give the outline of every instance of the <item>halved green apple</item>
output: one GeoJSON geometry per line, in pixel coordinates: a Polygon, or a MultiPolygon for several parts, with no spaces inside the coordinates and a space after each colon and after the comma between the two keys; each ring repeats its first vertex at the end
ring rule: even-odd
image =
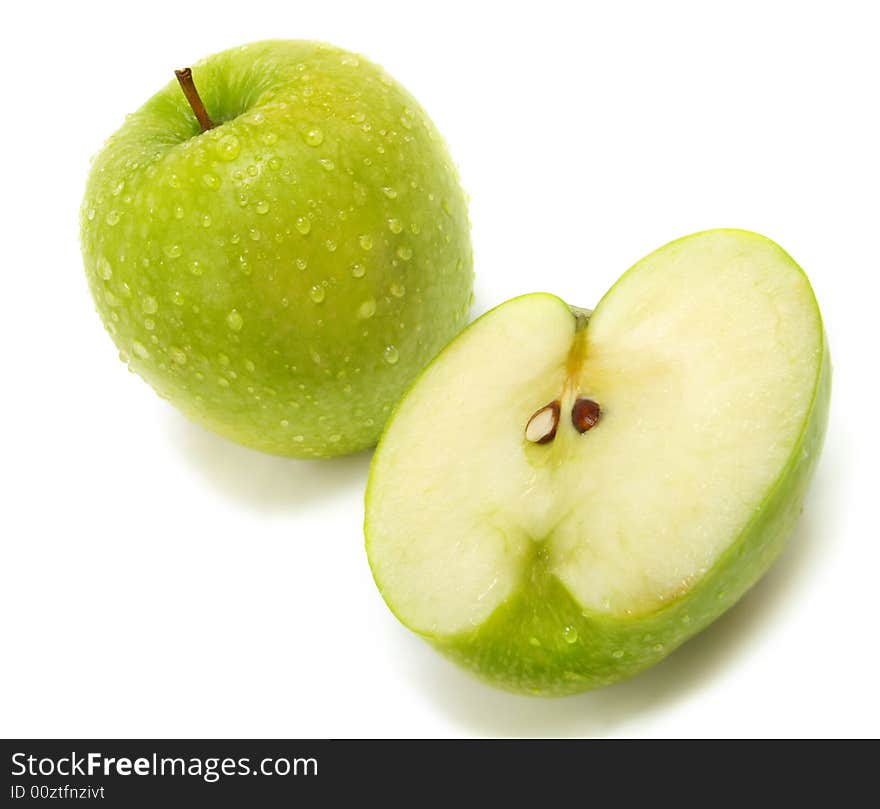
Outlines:
{"type": "Polygon", "coordinates": [[[400,402],[374,457],[366,498],[367,551],[375,580],[389,607],[403,623],[469,669],[503,688],[547,695],[571,693],[619,681],[657,662],[735,603],[771,565],[794,526],[822,444],[830,396],[830,362],[819,309],[806,275],[778,245],[756,233],[717,229],[682,238],[654,252],[629,270],[590,313],[572,308],[553,295],[537,293],[510,300],[474,322],[435,359],[400,402]]]}

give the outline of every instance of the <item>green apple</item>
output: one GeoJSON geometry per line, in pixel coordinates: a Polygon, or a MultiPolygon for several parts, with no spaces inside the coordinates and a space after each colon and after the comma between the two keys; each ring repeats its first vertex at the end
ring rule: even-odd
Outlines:
{"type": "Polygon", "coordinates": [[[301,41],[269,41],[221,52],[193,66],[190,83],[171,81],[123,124],[95,159],[81,211],[82,248],[89,284],[101,317],[128,365],[192,419],[242,444],[285,456],[330,456],[374,445],[394,403],[421,369],[467,321],[473,278],[466,200],[442,138],[415,99],[381,69],[360,56],[323,44],[301,41]]]}
{"type": "Polygon", "coordinates": [[[475,321],[430,364],[397,406],[373,460],[366,499],[367,552],[377,585],[391,610],[406,625],[460,663],[495,684],[511,690],[550,695],[575,692],[619,681],[656,663],[734,604],[769,567],[795,525],[822,443],[830,402],[830,362],[819,309],[805,274],[779,246],[756,233],[717,229],[672,242],[639,262],[616,283],[592,313],[573,309],[551,294],[530,294],[507,302],[475,321]]]}

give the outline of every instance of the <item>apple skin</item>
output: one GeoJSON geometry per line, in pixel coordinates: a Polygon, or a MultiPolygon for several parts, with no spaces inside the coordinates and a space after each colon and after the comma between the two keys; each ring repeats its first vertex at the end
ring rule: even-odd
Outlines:
{"type": "MultiPolygon", "coordinates": [[[[736,538],[708,572],[682,596],[649,613],[622,618],[583,611],[557,578],[544,570],[541,561],[542,545],[536,545],[530,584],[496,609],[486,622],[471,632],[442,639],[414,629],[385,601],[398,620],[450,659],[493,686],[516,693],[539,696],[565,696],[620,682],[654,665],[727,611],[761,578],[782,551],[797,522],[822,449],[827,426],[831,391],[831,360],[817,301],[813,299],[822,336],[822,359],[809,409],[800,435],[776,481],[742,533],[736,538]]],[[[373,479],[371,475],[365,498],[369,514],[373,479]]],[[[368,558],[370,545],[369,521],[364,520],[368,558]]],[[[464,333],[495,310],[490,310],[467,327],[464,333]]],[[[579,311],[557,298],[560,306],[579,311]]]]}
{"type": "Polygon", "coordinates": [[[303,457],[332,456],[373,446],[394,404],[421,368],[466,324],[472,295],[473,271],[466,198],[442,138],[412,95],[365,58],[328,45],[303,41],[265,41],[219,53],[192,66],[193,78],[216,128],[202,133],[176,81],[171,81],[123,124],[94,160],[81,210],[81,243],[88,282],[99,313],[125,363],[191,419],[237,442],[271,453],[303,457]]]}

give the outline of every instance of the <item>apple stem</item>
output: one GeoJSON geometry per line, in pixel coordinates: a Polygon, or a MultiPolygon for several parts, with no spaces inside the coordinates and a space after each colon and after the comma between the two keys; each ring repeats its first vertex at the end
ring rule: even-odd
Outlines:
{"type": "Polygon", "coordinates": [[[592,314],[592,310],[574,306],[569,306],[576,320],[576,331],[580,331],[585,328],[592,314]]]}
{"type": "Polygon", "coordinates": [[[214,124],[210,118],[194,83],[191,69],[187,67],[179,70],[175,70],[175,74],[185,96],[197,119],[203,133],[214,127],[214,124]]]}

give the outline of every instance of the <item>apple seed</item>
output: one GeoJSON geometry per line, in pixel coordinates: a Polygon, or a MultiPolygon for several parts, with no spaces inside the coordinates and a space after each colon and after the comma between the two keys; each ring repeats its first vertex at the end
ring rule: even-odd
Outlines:
{"type": "Polygon", "coordinates": [[[600,406],[593,400],[579,397],[575,402],[572,409],[572,423],[579,433],[584,433],[594,427],[599,421],[601,414],[600,406]]]}
{"type": "Polygon", "coordinates": [[[539,444],[543,444],[552,441],[556,434],[560,413],[560,401],[555,400],[536,411],[530,418],[525,428],[525,436],[528,441],[539,444]]]}

